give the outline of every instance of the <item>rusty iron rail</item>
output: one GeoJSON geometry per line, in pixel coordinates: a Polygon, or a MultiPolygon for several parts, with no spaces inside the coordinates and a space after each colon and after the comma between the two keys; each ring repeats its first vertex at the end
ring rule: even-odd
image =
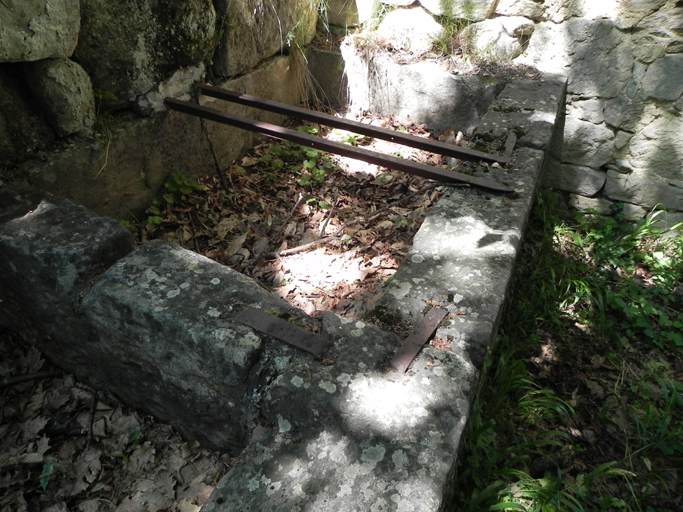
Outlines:
{"type": "Polygon", "coordinates": [[[493,191],[505,193],[510,193],[514,190],[505,185],[489,180],[447,170],[387,155],[337,142],[330,141],[305,133],[235,115],[177,99],[168,98],[164,100],[170,109],[212,121],[233,126],[250,131],[260,133],[280,140],[284,140],[328,152],[364,161],[368,163],[378,165],[441,182],[450,183],[463,183],[493,191]]]}
{"type": "Polygon", "coordinates": [[[497,162],[502,164],[510,162],[512,150],[501,156],[477,151],[466,148],[384,128],[374,126],[310,110],[252,96],[204,84],[200,84],[196,87],[201,94],[223,100],[309,121],[345,130],[374,138],[383,140],[468,161],[481,161],[490,163],[497,162]]]}
{"type": "Polygon", "coordinates": [[[404,341],[391,360],[390,365],[393,369],[400,373],[405,373],[411,363],[438,327],[441,321],[448,315],[448,311],[434,306],[423,318],[420,323],[416,328],[404,341]]]}

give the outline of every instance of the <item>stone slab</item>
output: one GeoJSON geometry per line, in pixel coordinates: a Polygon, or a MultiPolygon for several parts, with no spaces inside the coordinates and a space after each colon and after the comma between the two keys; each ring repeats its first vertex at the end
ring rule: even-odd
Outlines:
{"type": "MultiPolygon", "coordinates": [[[[259,374],[264,372],[262,356],[265,350],[264,336],[235,320],[236,314],[247,305],[279,313],[294,313],[293,308],[242,274],[197,254],[165,241],[156,240],[142,246],[112,266],[84,299],[80,311],[98,334],[86,340],[92,359],[109,363],[90,366],[88,379],[109,388],[128,404],[146,411],[176,426],[187,438],[199,440],[204,446],[236,454],[243,448],[250,428],[249,420],[257,411],[259,374]]],[[[284,361],[293,350],[275,343],[284,361]]]]}
{"type": "Polygon", "coordinates": [[[22,334],[25,340],[34,344],[51,360],[62,360],[69,371],[87,368],[90,360],[79,345],[86,334],[86,328],[81,316],[76,313],[80,301],[98,277],[114,262],[133,249],[132,235],[118,222],[97,216],[83,207],[23,185],[13,184],[0,189],[0,300],[0,324],[22,334]]]}

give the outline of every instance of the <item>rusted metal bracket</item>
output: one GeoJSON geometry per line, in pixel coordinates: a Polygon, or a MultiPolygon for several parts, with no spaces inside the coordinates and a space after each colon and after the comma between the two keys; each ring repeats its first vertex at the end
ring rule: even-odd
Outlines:
{"type": "Polygon", "coordinates": [[[200,94],[272,112],[345,130],[378,139],[387,141],[468,161],[476,161],[506,163],[510,161],[511,153],[501,156],[477,151],[455,145],[416,136],[409,134],[341,118],[307,109],[255,97],[249,95],[204,84],[200,84],[196,86],[200,94]]]}
{"type": "Polygon", "coordinates": [[[166,103],[171,109],[205,119],[260,133],[278,139],[292,142],[324,151],[364,161],[370,163],[446,183],[463,183],[498,192],[509,193],[514,192],[510,187],[493,181],[422,164],[348,145],[319,138],[309,134],[287,129],[282,127],[230,114],[188,102],[175,99],[167,98],[166,103]]]}
{"type": "Polygon", "coordinates": [[[435,331],[442,320],[447,316],[449,312],[438,307],[433,307],[423,318],[417,327],[404,341],[390,362],[390,367],[400,373],[404,373],[427,341],[435,331]]]}
{"type": "Polygon", "coordinates": [[[301,328],[291,323],[260,310],[252,307],[248,307],[237,316],[236,320],[241,323],[249,326],[259,331],[291,345],[304,350],[319,358],[333,344],[324,338],[301,328]]]}

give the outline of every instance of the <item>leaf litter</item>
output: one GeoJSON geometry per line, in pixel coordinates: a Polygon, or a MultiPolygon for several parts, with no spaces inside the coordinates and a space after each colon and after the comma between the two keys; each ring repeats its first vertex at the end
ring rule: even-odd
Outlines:
{"type": "MultiPolygon", "coordinates": [[[[313,316],[329,310],[344,316],[358,317],[371,308],[381,293],[381,284],[389,281],[405,258],[413,237],[431,206],[449,186],[291,144],[268,141],[257,146],[254,151],[224,171],[231,189],[223,190],[219,176],[203,177],[192,194],[183,187],[192,180],[173,184],[149,220],[132,226],[140,244],[157,237],[169,240],[251,276],[274,293],[313,316]]],[[[15,333],[0,330],[0,511],[89,512],[153,512],[164,510],[195,512],[201,509],[221,477],[240,461],[209,451],[193,441],[183,440],[174,428],[128,408],[108,393],[91,389],[46,363],[39,351],[22,343],[15,333]]],[[[329,137],[434,165],[445,165],[443,157],[334,130],[329,137]]],[[[390,119],[365,117],[366,122],[428,137],[424,126],[402,126],[390,119]]]]}

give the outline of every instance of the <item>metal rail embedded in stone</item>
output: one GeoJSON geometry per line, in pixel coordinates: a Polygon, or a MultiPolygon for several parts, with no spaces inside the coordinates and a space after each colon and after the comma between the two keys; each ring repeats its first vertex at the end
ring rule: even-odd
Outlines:
{"type": "Polygon", "coordinates": [[[385,167],[446,183],[464,183],[473,186],[497,192],[508,193],[515,192],[512,188],[500,183],[415,162],[336,142],[330,141],[308,134],[284,128],[280,126],[253,120],[177,99],[167,98],[166,103],[171,109],[198,117],[266,135],[281,140],[292,142],[324,151],[364,161],[368,163],[385,167]]]}
{"type": "Polygon", "coordinates": [[[427,341],[437,329],[441,321],[448,315],[448,311],[435,306],[425,315],[415,330],[407,337],[390,362],[390,366],[399,373],[404,373],[427,341]]]}
{"type": "Polygon", "coordinates": [[[237,321],[296,347],[304,350],[319,358],[332,344],[322,337],[296,326],[289,322],[252,307],[248,307],[236,317],[237,321]]]}

